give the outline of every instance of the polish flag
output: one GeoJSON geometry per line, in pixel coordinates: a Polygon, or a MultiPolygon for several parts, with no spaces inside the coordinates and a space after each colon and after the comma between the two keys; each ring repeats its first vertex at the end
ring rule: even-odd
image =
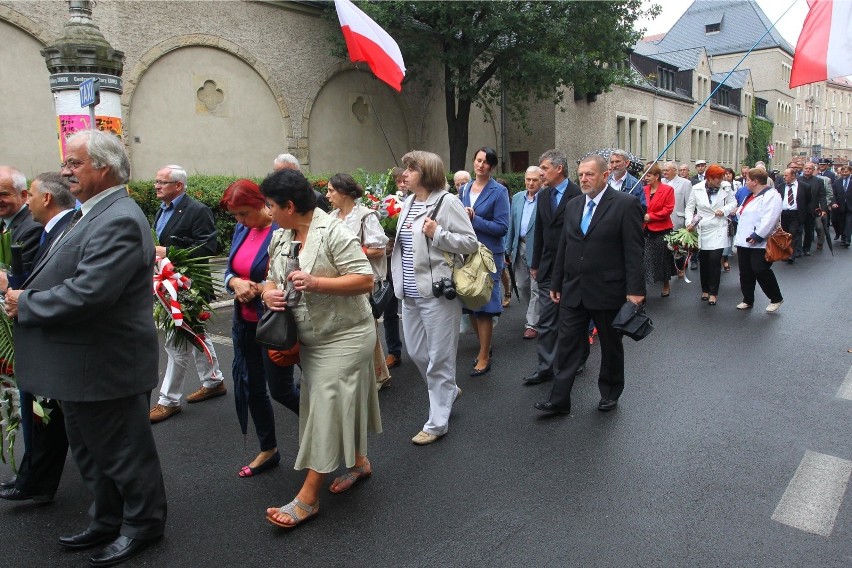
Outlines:
{"type": "Polygon", "coordinates": [[[350,60],[354,62],[366,62],[377,77],[399,92],[405,73],[405,65],[398,45],[388,33],[383,30],[380,26],[349,0],[335,0],[335,6],[349,53],[350,60]]]}
{"type": "Polygon", "coordinates": [[[790,88],[852,74],[852,4],[849,0],[809,0],[809,10],[796,46],[790,81],[790,88]]]}

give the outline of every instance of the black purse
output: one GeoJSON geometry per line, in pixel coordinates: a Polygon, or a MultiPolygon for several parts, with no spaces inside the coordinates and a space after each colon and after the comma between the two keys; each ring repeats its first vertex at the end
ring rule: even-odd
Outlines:
{"type": "Polygon", "coordinates": [[[654,330],[652,320],[646,315],[644,305],[638,305],[628,300],[618,312],[612,323],[612,327],[621,334],[629,337],[635,341],[639,341],[649,335],[654,330]]]}
{"type": "Polygon", "coordinates": [[[370,304],[374,318],[377,319],[381,317],[394,294],[394,291],[389,281],[386,280],[379,283],[378,289],[371,293],[369,299],[370,304]]]}
{"type": "Polygon", "coordinates": [[[275,311],[267,310],[260,319],[257,325],[255,338],[257,342],[270,349],[279,350],[289,350],[293,348],[298,341],[298,337],[296,324],[291,308],[283,311],[275,311]]]}

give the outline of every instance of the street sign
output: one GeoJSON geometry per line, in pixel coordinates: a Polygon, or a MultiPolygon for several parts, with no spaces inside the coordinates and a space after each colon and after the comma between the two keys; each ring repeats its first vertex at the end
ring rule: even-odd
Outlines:
{"type": "Polygon", "coordinates": [[[82,108],[94,106],[99,103],[99,89],[95,78],[91,78],[85,80],[80,83],[79,91],[80,95],[80,104],[82,108]]]}

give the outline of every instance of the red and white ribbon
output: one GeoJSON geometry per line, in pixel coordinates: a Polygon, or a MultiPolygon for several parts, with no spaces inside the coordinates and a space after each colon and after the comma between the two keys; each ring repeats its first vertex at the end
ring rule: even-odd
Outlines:
{"type": "Polygon", "coordinates": [[[155,263],[155,271],[153,279],[153,287],[154,295],[161,304],[171,315],[174,322],[176,334],[179,327],[194,340],[206,355],[208,359],[212,364],[212,356],[201,335],[196,334],[188,325],[184,325],[184,318],[178,298],[178,291],[182,289],[189,290],[192,283],[191,279],[178,272],[170,260],[166,257],[162,258],[156,256],[155,263]]]}

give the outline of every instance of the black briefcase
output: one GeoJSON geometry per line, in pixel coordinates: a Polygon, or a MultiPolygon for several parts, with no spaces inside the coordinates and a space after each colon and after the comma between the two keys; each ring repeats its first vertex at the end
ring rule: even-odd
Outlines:
{"type": "Polygon", "coordinates": [[[619,311],[614,320],[612,326],[616,330],[623,335],[629,337],[635,341],[643,339],[653,331],[653,321],[645,314],[644,304],[640,305],[635,304],[628,300],[619,311]]]}

